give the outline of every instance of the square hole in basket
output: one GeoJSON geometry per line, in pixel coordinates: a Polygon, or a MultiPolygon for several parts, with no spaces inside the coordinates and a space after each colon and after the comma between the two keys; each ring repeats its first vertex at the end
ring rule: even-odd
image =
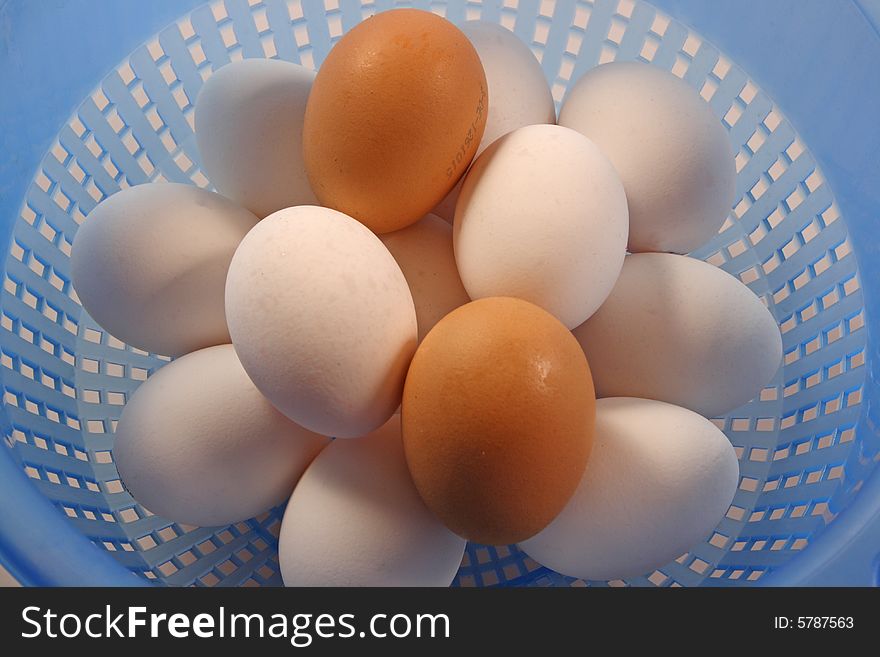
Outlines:
{"type": "Polygon", "coordinates": [[[833,480],[842,478],[844,473],[844,465],[837,465],[828,469],[826,477],[827,480],[833,480]]]}
{"type": "Polygon", "coordinates": [[[667,575],[658,570],[652,573],[648,578],[648,582],[649,581],[656,586],[660,586],[668,579],[667,575]]]}
{"type": "Polygon", "coordinates": [[[768,459],[769,450],[767,448],[763,448],[755,447],[750,450],[749,456],[749,460],[753,461],[762,462],[766,462],[768,459]]]}
{"type": "Polygon", "coordinates": [[[744,518],[745,513],[745,509],[732,504],[725,516],[733,520],[740,521],[744,518]]]}
{"type": "Polygon", "coordinates": [[[865,352],[866,351],[862,350],[854,354],[849,355],[847,358],[847,368],[851,370],[860,367],[864,365],[865,361],[865,352]]]}
{"type": "Polygon", "coordinates": [[[188,566],[195,562],[197,559],[196,555],[190,550],[188,550],[177,556],[178,559],[184,567],[188,566]]]}
{"type": "Polygon", "coordinates": [[[144,551],[154,549],[157,545],[155,539],[149,534],[135,540],[139,548],[144,551]]]}
{"type": "Polygon", "coordinates": [[[205,575],[201,577],[199,581],[208,587],[212,587],[216,585],[220,580],[214,573],[210,572],[205,575]]]}
{"type": "Polygon", "coordinates": [[[770,432],[775,430],[776,419],[772,417],[767,417],[765,418],[758,418],[756,422],[756,431],[763,432],[770,432]]]}
{"type": "Polygon", "coordinates": [[[708,563],[698,558],[696,558],[688,567],[693,571],[699,574],[704,574],[709,567],[708,563]]]}
{"type": "MultiPolygon", "coordinates": [[[[649,62],[653,60],[659,48],[659,41],[648,38],[644,43],[639,55],[644,59],[649,62]]],[[[705,100],[709,101],[717,89],[717,84],[709,80],[708,79],[701,92],[701,94],[705,100]]]]}
{"type": "Polygon", "coordinates": [[[107,492],[111,494],[115,494],[124,492],[124,488],[122,484],[121,480],[116,479],[116,480],[107,481],[104,485],[107,492]]]}
{"type": "Polygon", "coordinates": [[[137,512],[134,507],[124,509],[117,512],[118,518],[124,523],[128,523],[133,522],[139,519],[137,512]]]}
{"type": "Polygon", "coordinates": [[[165,542],[172,540],[178,536],[178,535],[173,526],[168,526],[158,531],[157,533],[161,540],[165,542]]]}

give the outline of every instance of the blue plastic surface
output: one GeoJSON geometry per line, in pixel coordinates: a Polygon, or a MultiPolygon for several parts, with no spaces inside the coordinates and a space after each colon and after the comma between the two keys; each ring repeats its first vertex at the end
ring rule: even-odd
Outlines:
{"type": "MultiPolygon", "coordinates": [[[[204,0],[61,0],[50,2],[27,0],[1,0],[0,5],[0,87],[0,169],[0,242],[5,253],[21,201],[38,165],[57,132],[78,103],[113,66],[147,38],[204,0]]],[[[0,456],[0,482],[7,499],[0,508],[0,536],[16,537],[16,541],[0,539],[0,559],[20,583],[31,585],[137,585],[144,581],[131,576],[104,551],[98,549],[71,526],[35,523],[33,517],[52,517],[58,510],[28,482],[17,462],[0,456]]]]}
{"type": "MultiPolygon", "coordinates": [[[[483,3],[451,0],[447,16],[456,22],[479,17],[507,25],[539,54],[557,100],[582,71],[607,59],[640,57],[681,75],[707,98],[740,149],[737,205],[719,237],[697,254],[737,275],[767,301],[783,329],[787,364],[761,397],[718,421],[739,451],[742,479],[734,506],[707,542],[654,572],[624,583],[638,585],[759,584],[876,584],[880,535],[877,400],[880,252],[880,133],[875,126],[880,97],[879,3],[848,0],[655,0],[653,6],[633,0],[492,0],[483,3]]],[[[231,58],[272,56],[317,65],[340,34],[369,13],[395,5],[389,0],[362,3],[346,0],[227,0],[196,9],[198,0],[60,0],[53,2],[0,1],[0,80],[15,93],[0,95],[0,152],[13,155],[0,161],[0,239],[11,241],[0,305],[4,434],[10,447],[0,457],[0,560],[28,584],[127,584],[149,580],[195,585],[278,584],[274,546],[279,510],[228,528],[187,528],[148,514],[120,490],[109,449],[121,401],[163,361],[116,342],[80,311],[67,277],[66,252],[77,224],[97,201],[122,186],[163,178],[205,185],[191,135],[191,104],[204,77],[231,58]]],[[[512,547],[469,546],[458,584],[581,584],[540,567],[512,547]]],[[[442,12],[448,3],[423,0],[414,5],[442,12]]]]}
{"type": "MultiPolygon", "coordinates": [[[[755,80],[774,97],[816,157],[846,215],[847,226],[853,241],[864,288],[868,328],[880,327],[880,184],[880,125],[878,121],[880,102],[880,0],[778,0],[746,2],[727,0],[709,3],[698,0],[657,0],[654,4],[698,29],[754,76],[755,80]]],[[[805,553],[763,581],[764,585],[880,585],[880,473],[875,472],[858,497],[805,553]]],[[[869,383],[866,387],[865,411],[859,431],[880,432],[878,372],[880,349],[875,337],[871,344],[869,383]]]]}
{"type": "MultiPolygon", "coordinates": [[[[12,217],[17,214],[26,189],[41,159],[61,126],[78,104],[113,67],[144,40],[191,8],[203,4],[202,0],[0,0],[0,79],[4,93],[0,94],[0,141],[3,155],[0,159],[0,218],[12,217]]],[[[4,220],[0,225],[0,243],[6,245],[13,223],[4,220]]]]}

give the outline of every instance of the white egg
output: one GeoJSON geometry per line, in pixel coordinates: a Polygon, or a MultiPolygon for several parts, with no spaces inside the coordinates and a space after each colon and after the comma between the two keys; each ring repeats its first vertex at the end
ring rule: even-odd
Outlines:
{"type": "Polygon", "coordinates": [[[651,400],[628,398],[608,398],[597,400],[595,438],[591,457],[579,486],[562,512],[543,531],[519,545],[536,561],[563,574],[590,580],[610,580],[644,575],[674,559],[705,538],[722,519],[735,495],[739,474],[736,454],[724,434],[707,419],[683,408],[651,400]]]}
{"type": "Polygon", "coordinates": [[[122,190],[102,202],[90,213],[76,235],[71,254],[71,271],[74,288],[84,308],[110,334],[135,347],[161,354],[174,356],[205,347],[230,342],[224,311],[224,288],[228,266],[239,243],[259,218],[222,196],[188,185],[168,183],[142,185],[122,190]]]}
{"type": "Polygon", "coordinates": [[[279,211],[261,221],[243,240],[230,265],[226,291],[227,318],[232,341],[246,371],[263,394],[286,415],[309,430],[336,437],[359,437],[381,426],[400,404],[404,379],[417,343],[417,321],[413,300],[403,273],[381,241],[363,224],[339,212],[316,206],[300,206],[279,211]]]}
{"type": "Polygon", "coordinates": [[[782,355],[782,340],[776,321],[758,297],[737,279],[720,269],[702,261],[674,254],[645,253],[628,255],[613,291],[597,313],[573,332],[588,358],[598,397],[632,396],[655,399],[679,405],[710,417],[726,413],[754,398],[778,371],[782,355]]]}
{"type": "Polygon", "coordinates": [[[512,32],[498,24],[476,20],[462,23],[459,27],[472,43],[479,56],[486,75],[489,95],[491,100],[485,131],[478,150],[478,154],[498,138],[518,128],[535,124],[554,124],[556,120],[555,106],[550,89],[540,64],[529,47],[512,32]]]}
{"type": "Polygon", "coordinates": [[[453,247],[451,226],[437,216],[429,214],[419,221],[403,229],[378,236],[400,266],[408,284],[413,297],[418,323],[418,336],[419,342],[441,318],[456,308],[470,301],[460,279],[456,266],[453,247]]]}
{"type": "Polygon", "coordinates": [[[306,176],[302,152],[302,129],[306,105],[315,73],[300,65],[279,60],[248,59],[226,65],[207,79],[198,96],[195,107],[196,138],[204,170],[217,190],[261,217],[283,208],[304,204],[318,204],[306,176]]]}
{"type": "Polygon", "coordinates": [[[122,481],[133,497],[152,512],[177,522],[203,526],[217,526],[248,519],[286,500],[300,476],[329,439],[303,429],[284,417],[261,395],[245,373],[231,345],[219,345],[188,354],[163,367],[140,386],[124,408],[115,435],[113,456],[122,481]]]}
{"type": "MultiPolygon", "coordinates": [[[[477,51],[485,72],[490,100],[485,130],[476,157],[498,138],[518,128],[535,124],[554,124],[556,120],[555,106],[551,92],[540,64],[528,46],[509,30],[497,24],[481,21],[467,21],[459,26],[477,51]]],[[[434,213],[449,222],[453,220],[455,207],[462,185],[461,180],[435,209],[434,213]]]]}
{"type": "Polygon", "coordinates": [[[569,91],[560,112],[559,124],[575,129],[593,140],[611,161],[619,173],[627,193],[630,217],[629,248],[630,252],[663,251],[687,253],[705,243],[718,232],[734,201],[736,176],[733,152],[725,129],[699,94],[675,75],[651,65],[633,62],[616,62],[594,68],[581,77],[569,91]]]}
{"type": "Polygon", "coordinates": [[[284,583],[289,586],[448,586],[454,578],[463,556],[465,541],[448,530],[424,505],[411,479],[404,457],[399,418],[395,417],[378,430],[357,440],[335,441],[318,456],[303,476],[292,494],[282,522],[279,539],[279,560],[284,583]]]}
{"type": "Polygon", "coordinates": [[[612,288],[623,263],[627,237],[627,206],[623,186],[609,161],[591,141],[573,130],[553,125],[537,125],[520,128],[496,141],[476,160],[467,176],[455,213],[454,234],[455,256],[462,281],[471,299],[495,296],[515,296],[545,308],[570,329],[580,324],[598,308],[612,288]]]}

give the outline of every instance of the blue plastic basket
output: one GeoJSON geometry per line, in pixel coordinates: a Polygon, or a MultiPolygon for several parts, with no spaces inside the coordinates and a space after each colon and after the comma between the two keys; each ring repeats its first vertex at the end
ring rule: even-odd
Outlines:
{"type": "MultiPolygon", "coordinates": [[[[193,104],[202,83],[214,70],[237,58],[276,57],[317,67],[338,37],[368,15],[400,4],[429,9],[458,22],[477,18],[502,23],[530,45],[542,63],[557,103],[582,72],[604,61],[641,59],[680,75],[706,98],[728,129],[737,154],[737,201],[719,236],[696,254],[736,275],[766,301],[783,330],[785,362],[777,377],[754,401],[717,420],[737,449],[741,470],[740,487],[728,514],[706,541],[652,574],[610,585],[675,585],[771,583],[876,584],[880,543],[880,446],[875,326],[880,325],[880,158],[880,134],[875,125],[880,99],[879,5],[866,1],[757,0],[717,3],[700,0],[559,0],[506,0],[397,3],[387,0],[222,0],[198,7],[194,0],[39,3],[11,0],[0,5],[6,50],[0,50],[2,162],[0,166],[0,237],[7,246],[0,304],[0,375],[3,384],[2,431],[8,447],[0,456],[0,561],[25,584],[279,585],[276,543],[282,509],[225,528],[195,528],[148,514],[122,488],[112,458],[113,431],[123,405],[140,383],[166,361],[123,344],[101,330],[81,308],[70,283],[68,255],[77,227],[100,200],[123,187],[163,179],[207,186],[193,136],[193,104]]],[[[515,548],[469,545],[457,582],[462,585],[584,585],[537,565],[515,548]]]]}

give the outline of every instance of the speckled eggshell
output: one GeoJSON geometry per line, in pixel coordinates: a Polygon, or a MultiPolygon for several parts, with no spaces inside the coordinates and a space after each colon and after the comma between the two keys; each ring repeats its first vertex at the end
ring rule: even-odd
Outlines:
{"type": "Polygon", "coordinates": [[[397,262],[407,280],[413,297],[418,323],[420,341],[439,320],[454,309],[470,301],[459,277],[454,257],[451,226],[437,216],[429,214],[418,222],[404,229],[381,235],[380,238],[397,262]]]}
{"type": "Polygon", "coordinates": [[[629,248],[631,252],[656,251],[687,253],[702,245],[717,233],[733,205],[736,175],[733,152],[726,130],[700,95],[686,83],[671,73],[651,65],[634,62],[614,62],[597,67],[584,74],[569,91],[560,112],[559,124],[577,130],[594,141],[618,171],[626,189],[630,215],[629,248]]]}
{"type": "Polygon", "coordinates": [[[782,359],[782,340],[776,321],[758,297],[747,287],[728,273],[703,261],[674,254],[646,253],[627,256],[620,276],[611,294],[596,314],[573,331],[591,365],[597,393],[601,397],[631,396],[661,400],[688,408],[708,417],[724,414],[754,398],[776,373],[782,359]]]}
{"type": "Polygon", "coordinates": [[[126,188],[109,197],[92,210],[76,234],[71,255],[71,271],[74,288],[85,309],[109,333],[132,346],[159,354],[175,356],[205,347],[230,342],[224,311],[224,288],[228,266],[239,243],[258,220],[256,216],[222,196],[193,186],[174,183],[160,183],[126,188]]]}
{"type": "Polygon", "coordinates": [[[394,417],[378,430],[357,440],[335,441],[316,458],[295,488],[284,515],[279,538],[279,560],[284,583],[288,586],[421,586],[444,587],[451,583],[463,557],[465,541],[447,530],[426,507],[418,495],[406,466],[402,447],[399,417],[394,417]]]}
{"type": "MultiPolygon", "coordinates": [[[[486,75],[490,104],[484,134],[476,153],[477,157],[490,144],[500,137],[520,127],[536,124],[555,124],[556,114],[553,98],[540,64],[528,46],[509,30],[498,24],[478,20],[462,23],[459,27],[472,43],[480,58],[486,75]]],[[[452,223],[455,206],[460,193],[462,180],[457,185],[434,210],[435,214],[452,223]]]]}
{"type": "Polygon", "coordinates": [[[405,374],[417,343],[417,317],[406,279],[391,254],[365,226],[340,212],[315,206],[300,206],[279,211],[261,221],[243,240],[231,263],[226,290],[227,317],[232,341],[246,371],[271,402],[295,422],[318,433],[338,437],[359,437],[381,426],[399,406],[405,374]]]}
{"type": "Polygon", "coordinates": [[[706,538],[725,515],[736,491],[739,477],[738,462],[733,448],[723,433],[708,420],[688,410],[659,401],[631,398],[610,398],[597,400],[595,446],[578,488],[562,512],[540,533],[519,545],[534,560],[565,575],[591,580],[611,580],[645,575],[671,561],[706,538]]]}
{"type": "Polygon", "coordinates": [[[550,125],[532,125],[515,130],[493,143],[475,162],[467,176],[456,209],[454,225],[454,251],[461,279],[471,299],[495,296],[513,296],[535,303],[556,316],[569,329],[579,325],[599,307],[613,286],[624,260],[628,226],[626,197],[620,180],[611,164],[591,141],[571,129],[550,125]]]}
{"type": "Polygon", "coordinates": [[[451,312],[436,325],[419,346],[407,376],[402,407],[404,449],[412,477],[425,503],[454,533],[482,544],[507,544],[526,539],[541,530],[560,512],[579,483],[591,448],[596,400],[587,361],[570,332],[549,313],[521,299],[496,297],[471,302],[451,312]]]}
{"type": "Polygon", "coordinates": [[[304,127],[304,158],[311,185],[322,205],[339,210],[361,221],[376,233],[391,232],[416,222],[440,202],[461,177],[474,156],[484,130],[489,103],[484,72],[477,53],[465,35],[450,22],[430,12],[414,9],[396,9],[376,14],[354,27],[339,40],[320,67],[307,105],[304,127]]]}
{"type": "Polygon", "coordinates": [[[302,155],[302,130],[306,105],[315,73],[300,65],[279,60],[247,59],[226,65],[207,79],[200,92],[195,105],[196,138],[204,169],[217,191],[262,217],[284,208],[297,205],[318,203],[308,181],[302,155]]]}
{"type": "Polygon", "coordinates": [[[175,522],[204,526],[217,526],[248,519],[284,501],[312,459],[329,443],[328,439],[303,429],[284,417],[261,395],[245,373],[231,345],[219,345],[188,354],[163,367],[140,386],[124,408],[115,435],[113,454],[122,482],[135,499],[152,512],[175,522]]]}

